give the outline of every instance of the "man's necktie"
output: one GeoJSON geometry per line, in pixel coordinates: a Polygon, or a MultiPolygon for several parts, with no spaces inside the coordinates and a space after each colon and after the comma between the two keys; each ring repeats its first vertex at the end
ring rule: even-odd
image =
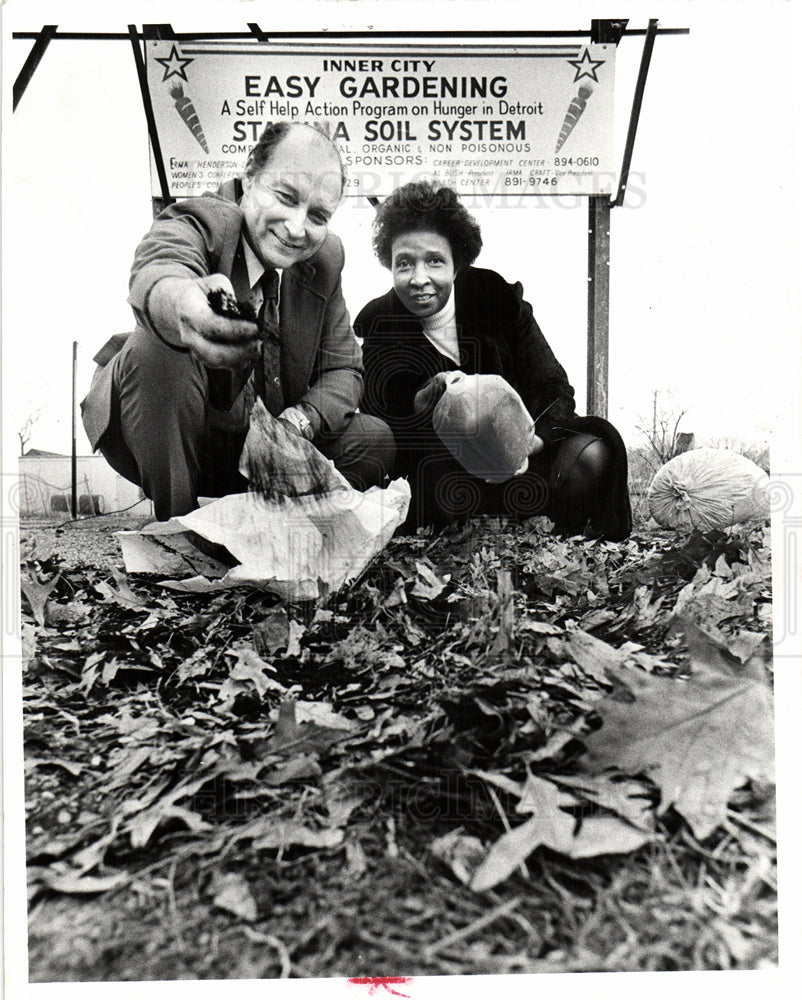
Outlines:
{"type": "Polygon", "coordinates": [[[256,387],[270,413],[277,417],[285,408],[281,378],[280,364],[281,358],[278,309],[279,275],[274,269],[266,270],[261,280],[264,298],[259,317],[259,325],[263,340],[261,370],[257,365],[256,380],[256,387]]]}

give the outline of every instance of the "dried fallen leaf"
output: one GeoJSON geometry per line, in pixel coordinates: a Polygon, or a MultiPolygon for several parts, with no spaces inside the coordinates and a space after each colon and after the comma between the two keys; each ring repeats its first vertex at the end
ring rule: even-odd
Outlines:
{"type": "Polygon", "coordinates": [[[364,851],[359,842],[354,840],[350,840],[345,843],[346,855],[346,874],[350,879],[355,880],[361,877],[368,869],[368,861],[364,851]]]}
{"type": "Polygon", "coordinates": [[[182,782],[168,793],[159,798],[150,806],[137,814],[128,823],[126,828],[130,835],[132,847],[137,848],[145,846],[158,826],[165,820],[174,818],[183,821],[189,829],[196,832],[212,829],[212,826],[197,813],[176,803],[195,794],[208,780],[208,775],[190,782],[182,782]]]}
{"type": "Polygon", "coordinates": [[[266,744],[267,751],[272,753],[295,754],[321,753],[337,742],[347,738],[354,732],[357,725],[331,712],[331,707],[323,703],[322,709],[317,703],[307,703],[309,708],[301,702],[296,709],[296,702],[291,699],[285,699],[280,703],[275,728],[272,736],[266,744]],[[317,716],[326,719],[327,725],[320,725],[314,721],[299,722],[296,716],[296,710],[301,715],[313,719],[317,716]]]}
{"type": "Polygon", "coordinates": [[[758,633],[747,630],[740,630],[735,637],[727,640],[727,647],[730,653],[736,657],[743,663],[747,662],[750,658],[754,656],[762,644],[767,641],[767,634],[762,632],[758,633]]]}
{"type": "Polygon", "coordinates": [[[126,609],[140,611],[147,609],[147,601],[133,592],[125,575],[115,570],[113,576],[116,588],[106,581],[102,581],[94,584],[95,589],[100,593],[104,602],[115,603],[126,609]]]}
{"type": "Polygon", "coordinates": [[[286,653],[287,657],[301,657],[300,639],[304,636],[305,631],[304,627],[294,620],[290,620],[289,625],[289,632],[286,653]]]}
{"type": "Polygon", "coordinates": [[[336,779],[330,779],[326,781],[325,802],[330,827],[345,827],[353,811],[361,805],[364,799],[364,794],[360,793],[358,785],[352,783],[342,782],[336,779]]]}
{"type": "Polygon", "coordinates": [[[101,673],[101,680],[104,685],[109,685],[114,679],[121,668],[125,667],[125,664],[119,661],[116,656],[105,662],[103,665],[101,673]]]}
{"type": "Polygon", "coordinates": [[[176,671],[176,676],[179,681],[183,682],[192,678],[205,676],[210,670],[212,666],[212,659],[207,648],[202,647],[196,651],[179,665],[176,671]]]}
{"type": "Polygon", "coordinates": [[[34,626],[27,622],[22,622],[21,639],[22,664],[23,670],[27,668],[36,655],[37,643],[37,631],[34,626]]]}
{"type": "Polygon", "coordinates": [[[519,631],[531,632],[536,634],[549,635],[559,635],[564,631],[561,627],[550,622],[533,620],[533,619],[524,618],[516,624],[519,631]]]}
{"type": "Polygon", "coordinates": [[[91,618],[94,610],[92,605],[85,602],[74,601],[64,604],[52,603],[48,605],[47,614],[48,622],[51,626],[63,628],[85,623],[91,618]]]}
{"type": "Polygon", "coordinates": [[[230,706],[238,694],[251,692],[255,689],[257,695],[261,698],[269,691],[285,694],[287,689],[270,675],[275,673],[275,669],[264,661],[253,649],[243,648],[227,650],[227,655],[233,655],[237,658],[230,671],[229,677],[222,684],[219,693],[219,700],[230,706]]]}
{"type": "Polygon", "coordinates": [[[405,665],[403,658],[399,656],[395,648],[387,649],[391,639],[379,623],[375,628],[367,628],[360,626],[355,627],[346,638],[333,646],[330,655],[332,660],[340,661],[347,669],[360,670],[373,667],[379,667],[403,669],[405,665]]]}
{"type": "Polygon", "coordinates": [[[642,628],[647,628],[653,626],[660,616],[664,599],[662,595],[652,602],[653,588],[643,585],[636,589],[633,598],[633,605],[636,611],[636,618],[638,625],[642,628]]]}
{"type": "Polygon", "coordinates": [[[343,830],[338,828],[314,829],[295,821],[268,816],[262,816],[240,828],[233,834],[232,843],[245,839],[251,839],[253,849],[281,849],[291,846],[299,846],[318,849],[335,847],[342,843],[344,837],[343,830]]]}
{"type": "Polygon", "coordinates": [[[45,878],[45,883],[50,890],[66,894],[87,894],[102,893],[117,888],[131,881],[132,876],[127,872],[119,872],[104,876],[86,876],[78,873],[62,874],[48,874],[45,878]]]}
{"type": "Polygon", "coordinates": [[[117,831],[122,820],[122,816],[114,815],[111,820],[108,832],[98,839],[92,842],[71,856],[70,862],[74,870],[73,874],[77,876],[85,874],[97,866],[103,863],[106,851],[114,841],[117,835],[117,831]]]}
{"type": "Polygon", "coordinates": [[[450,579],[450,574],[446,574],[442,579],[435,573],[431,567],[424,562],[416,561],[415,565],[417,573],[417,578],[411,592],[413,596],[428,600],[436,598],[443,590],[450,579]]]}
{"type": "Polygon", "coordinates": [[[434,840],[430,845],[430,852],[449,867],[460,882],[465,885],[470,885],[473,875],[485,853],[485,849],[482,843],[477,837],[466,834],[459,828],[434,840]]]}
{"type": "Polygon", "coordinates": [[[559,807],[566,801],[566,795],[550,782],[531,776],[527,783],[528,796],[527,811],[533,811],[532,818],[504,834],[492,847],[473,875],[470,887],[477,892],[487,891],[502,882],[539,846],[546,846],[569,857],[588,857],[614,853],[629,853],[648,841],[647,835],[615,817],[592,817],[583,821],[579,831],[575,832],[576,820],[559,807]]]}
{"type": "Polygon", "coordinates": [[[750,778],[768,778],[773,772],[773,704],[761,662],[755,657],[743,665],[697,627],[687,621],[680,626],[688,638],[691,675],[687,681],[651,675],[633,669],[620,672],[636,700],[625,703],[611,695],[596,705],[604,725],[584,739],[589,752],[582,762],[588,770],[595,774],[608,768],[653,775],[661,790],[660,813],[674,805],[690,824],[696,837],[705,838],[724,820],[730,793],[750,778]]]}
{"type": "Polygon", "coordinates": [[[475,768],[471,773],[481,778],[489,784],[494,786],[504,792],[520,799],[524,793],[524,784],[518,782],[499,772],[489,772],[475,768]]]}
{"type": "Polygon", "coordinates": [[[260,776],[260,781],[270,787],[277,787],[283,784],[300,781],[306,781],[310,779],[319,780],[322,775],[322,770],[315,754],[302,754],[291,759],[260,776]]]}
{"type": "Polygon", "coordinates": [[[569,856],[575,858],[596,857],[605,854],[624,854],[637,850],[649,841],[649,835],[613,816],[597,816],[583,819],[579,830],[573,842],[569,856]]]}
{"type": "MultiPolygon", "coordinates": [[[[97,717],[97,721],[114,728],[122,737],[129,737],[138,742],[144,742],[156,736],[161,731],[161,723],[154,715],[144,714],[134,715],[129,705],[124,705],[116,715],[105,714],[97,717]]],[[[123,742],[131,743],[128,739],[123,742]]]]}
{"type": "Polygon", "coordinates": [[[61,574],[57,573],[46,581],[40,582],[33,566],[29,565],[20,572],[20,582],[22,590],[29,603],[31,610],[38,625],[43,626],[47,619],[47,606],[49,597],[59,582],[61,574]]]}
{"type": "Polygon", "coordinates": [[[537,815],[545,815],[556,808],[576,806],[579,801],[571,794],[556,789],[552,783],[529,773],[522,788],[521,796],[516,808],[516,812],[537,815]]]}
{"type": "Polygon", "coordinates": [[[251,893],[246,879],[239,873],[227,873],[222,875],[218,875],[213,884],[214,895],[213,900],[214,905],[226,911],[247,922],[253,922],[257,919],[258,913],[256,901],[251,893]]]}
{"type": "Polygon", "coordinates": [[[89,656],[83,665],[81,679],[79,687],[87,695],[92,688],[100,675],[100,666],[106,654],[102,651],[97,651],[89,656]]]}
{"type": "Polygon", "coordinates": [[[577,739],[577,733],[571,730],[555,730],[548,738],[545,744],[527,755],[527,762],[532,763],[553,759],[559,756],[566,747],[573,741],[577,739]]]}
{"type": "MultiPolygon", "coordinates": [[[[703,563],[691,582],[680,591],[670,616],[691,620],[704,627],[717,626],[725,620],[737,617],[751,617],[756,596],[753,585],[760,582],[756,574],[748,573],[724,578],[718,575],[713,575],[707,565],[703,563]]],[[[723,554],[719,559],[719,563],[724,559],[723,554]]]]}
{"type": "Polygon", "coordinates": [[[634,826],[644,830],[652,830],[654,826],[654,816],[649,795],[649,790],[645,783],[630,779],[615,780],[605,775],[549,775],[550,779],[559,784],[572,788],[595,805],[608,810],[625,819],[634,826]]]}
{"type": "Polygon", "coordinates": [[[295,700],[290,697],[281,701],[278,708],[276,724],[270,743],[272,749],[278,749],[286,745],[292,745],[298,738],[299,727],[295,716],[295,700]]]}
{"type": "Polygon", "coordinates": [[[609,680],[609,672],[618,669],[627,658],[630,653],[615,648],[606,642],[584,631],[576,630],[563,639],[550,638],[547,643],[549,649],[554,655],[563,656],[573,661],[586,673],[598,681],[606,684],[609,680]]]}
{"type": "Polygon", "coordinates": [[[36,768],[46,766],[55,766],[64,769],[77,778],[84,769],[83,765],[63,758],[42,758],[26,757],[24,767],[26,774],[36,768]]]}
{"type": "Polygon", "coordinates": [[[253,638],[256,648],[261,655],[273,655],[280,649],[287,647],[289,640],[290,626],[286,608],[274,608],[253,626],[253,638]]]}
{"type": "Polygon", "coordinates": [[[306,701],[296,701],[295,706],[295,719],[299,724],[310,722],[320,726],[349,731],[354,731],[359,728],[358,724],[333,710],[332,706],[329,702],[306,701]]]}

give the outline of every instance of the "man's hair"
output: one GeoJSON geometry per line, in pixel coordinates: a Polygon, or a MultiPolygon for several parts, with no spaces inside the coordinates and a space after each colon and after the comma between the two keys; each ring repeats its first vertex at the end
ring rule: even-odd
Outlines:
{"type": "Polygon", "coordinates": [[[268,122],[256,144],[249,154],[243,172],[245,177],[254,177],[267,166],[277,146],[289,133],[292,128],[301,127],[313,129],[320,137],[328,143],[339,165],[342,189],[346,188],[346,171],[339,151],[336,145],[317,123],[311,122],[290,122],[281,120],[274,122],[268,122]]]}
{"type": "Polygon", "coordinates": [[[434,231],[448,240],[456,268],[460,269],[473,263],[482,248],[481,230],[478,223],[460,203],[455,190],[429,181],[409,182],[396,190],[379,206],[373,225],[373,247],[380,264],[391,269],[392,243],[402,234],[419,231],[434,231]]]}

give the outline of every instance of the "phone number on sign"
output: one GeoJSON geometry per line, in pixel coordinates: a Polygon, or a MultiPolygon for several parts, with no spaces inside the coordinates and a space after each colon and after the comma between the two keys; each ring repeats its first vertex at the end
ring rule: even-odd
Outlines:
{"type": "Polygon", "coordinates": [[[553,185],[557,184],[557,178],[543,175],[530,175],[525,178],[521,176],[507,174],[504,179],[505,186],[519,186],[528,185],[533,186],[538,185],[542,186],[553,185]]]}
{"type": "Polygon", "coordinates": [[[585,156],[576,158],[568,157],[555,157],[554,166],[586,166],[595,167],[599,165],[599,157],[592,157],[585,156]]]}

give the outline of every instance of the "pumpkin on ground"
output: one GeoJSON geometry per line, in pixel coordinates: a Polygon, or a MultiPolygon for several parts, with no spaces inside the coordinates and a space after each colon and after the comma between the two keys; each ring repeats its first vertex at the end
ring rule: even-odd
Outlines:
{"type": "Polygon", "coordinates": [[[707,530],[724,528],[753,519],[765,520],[769,516],[768,475],[750,460],[735,452],[723,449],[699,448],[676,456],[658,470],[649,488],[648,501],[651,516],[663,527],[707,530]]]}

